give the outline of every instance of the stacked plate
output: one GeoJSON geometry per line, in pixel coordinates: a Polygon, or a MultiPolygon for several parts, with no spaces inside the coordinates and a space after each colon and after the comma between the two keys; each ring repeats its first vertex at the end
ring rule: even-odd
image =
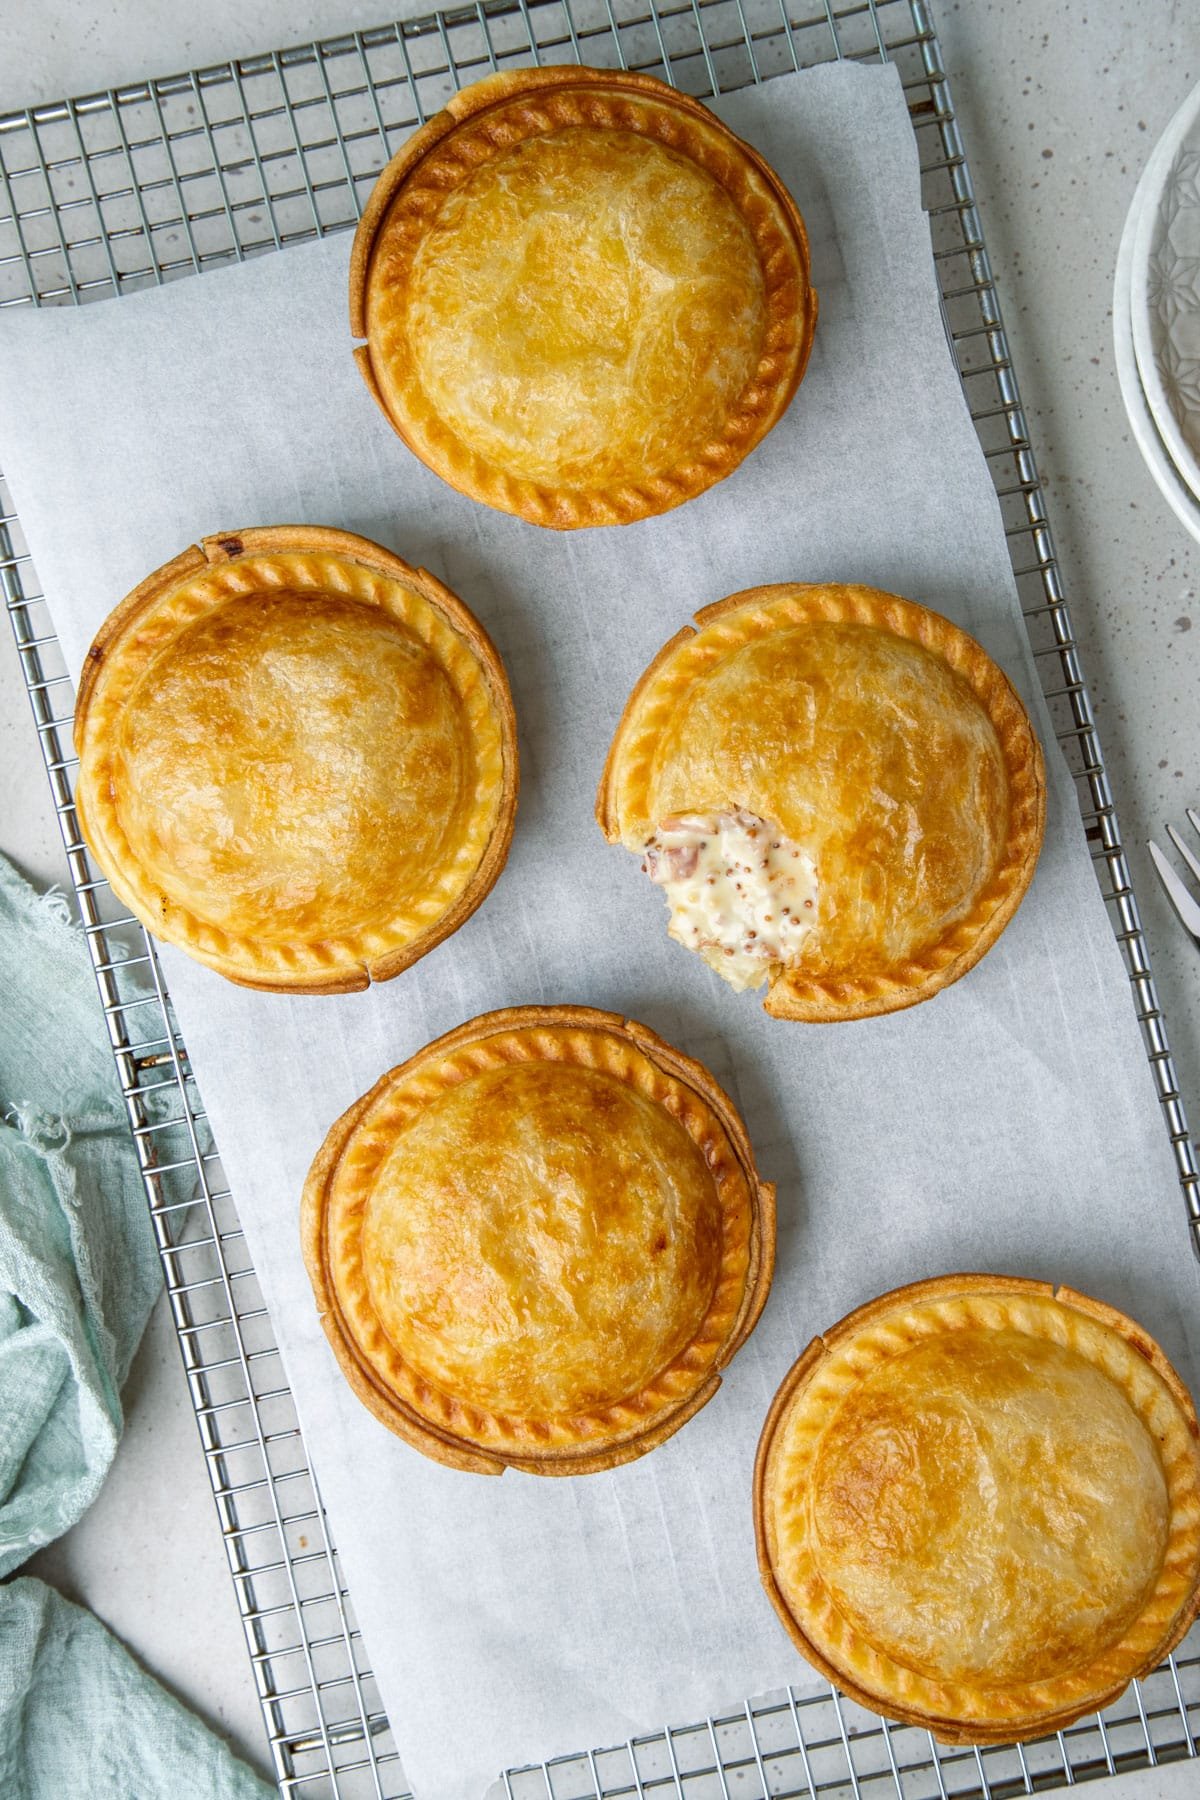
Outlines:
{"type": "Polygon", "coordinates": [[[1140,180],[1124,228],[1117,263],[1113,312],[1116,365],[1123,398],[1135,439],[1165,498],[1190,533],[1200,541],[1200,84],[1183,103],[1159,141],[1140,180]]]}

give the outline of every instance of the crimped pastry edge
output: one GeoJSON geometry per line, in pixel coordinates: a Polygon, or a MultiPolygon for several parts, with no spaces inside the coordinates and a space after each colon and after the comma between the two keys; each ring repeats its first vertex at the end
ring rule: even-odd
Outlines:
{"type": "Polygon", "coordinates": [[[507,1467],[535,1474],[564,1476],[597,1472],[633,1461],[668,1439],[710,1399],[720,1385],[720,1373],[752,1333],[770,1292],[775,1256],[775,1188],[759,1178],[750,1141],[737,1108],[704,1066],[664,1041],[648,1027],[617,1014],[581,1005],[518,1006],[480,1015],[430,1043],[381,1078],[333,1124],[313,1162],[303,1190],[300,1217],[302,1249],[322,1327],[345,1378],[357,1397],[384,1426],[432,1459],[469,1473],[502,1474],[507,1467]],[[367,1362],[347,1324],[333,1274],[326,1231],[330,1193],[340,1165],[362,1120],[389,1089],[405,1080],[422,1065],[501,1034],[551,1029],[607,1034],[631,1046],[671,1080],[689,1088],[716,1118],[744,1180],[750,1207],[747,1267],[741,1300],[722,1345],[704,1377],[691,1392],[641,1430],[616,1434],[613,1442],[580,1449],[553,1445],[529,1454],[485,1447],[430,1420],[395,1392],[367,1362]]]}
{"type": "Polygon", "coordinates": [[[458,897],[424,932],[373,954],[321,958],[315,951],[304,962],[305,945],[290,968],[273,957],[274,967],[256,967],[246,939],[229,939],[178,906],[173,911],[180,923],[168,934],[147,910],[111,842],[113,802],[102,802],[93,816],[82,778],[76,800],[82,832],[114,891],[151,933],[171,942],[236,985],[268,992],[328,995],[358,991],[396,976],[455,931],[486,898],[504,866],[512,839],[519,785],[516,719],[506,671],[490,636],[462,600],[428,571],[415,567],[374,541],[333,527],[286,525],[211,533],[145,578],[109,613],[86,654],[76,696],[73,739],[82,764],[102,672],[129,633],[162,600],[210,567],[264,554],[325,554],[394,580],[417,593],[472,655],[486,688],[500,734],[503,766],[497,817],[489,841],[471,879],[458,897]],[[217,934],[238,947],[227,953],[203,948],[200,938],[217,934]]]}
{"type": "Polygon", "coordinates": [[[970,1718],[944,1716],[898,1701],[893,1694],[871,1689],[820,1651],[790,1608],[775,1578],[769,1495],[777,1434],[803,1391],[827,1357],[891,1315],[910,1307],[960,1299],[1012,1296],[1051,1301],[1111,1331],[1149,1365],[1164,1384],[1193,1443],[1200,1443],[1200,1427],[1191,1395],[1161,1348],[1135,1321],[1108,1304],[1061,1285],[1017,1277],[967,1273],[937,1277],[901,1286],[857,1307],[809,1344],[782,1380],[764,1420],[754,1463],[752,1501],[758,1566],[763,1587],[789,1637],[806,1660],[837,1688],[868,1710],[930,1731],[938,1741],[948,1744],[1001,1744],[1024,1741],[1065,1728],[1083,1715],[1103,1709],[1179,1644],[1200,1615],[1200,1560],[1193,1571],[1191,1593],[1181,1592],[1180,1606],[1172,1626],[1142,1665],[1063,1704],[1028,1714],[970,1718]]]}
{"type": "Polygon", "coordinates": [[[877,1016],[914,1006],[952,984],[979,962],[1015,914],[1032,880],[1045,833],[1046,781],[1042,749],[1020,696],[999,666],[968,633],[932,609],[902,597],[857,584],[776,583],[748,589],[701,609],[656,655],[632,688],[613,736],[598,787],[594,816],[609,843],[621,843],[627,812],[646,809],[645,784],[619,794],[629,779],[626,763],[645,755],[663,723],[640,716],[672,661],[708,628],[744,616],[744,633],[731,632],[729,650],[761,634],[751,624],[755,615],[792,599],[802,612],[767,629],[783,629],[797,622],[858,622],[889,630],[930,650],[967,681],[995,727],[1010,784],[1010,825],[1004,858],[969,913],[941,940],[888,976],[830,981],[807,977],[800,983],[783,967],[769,979],[764,1008],[773,1017],[811,1023],[826,1023],[877,1016]]]}
{"type": "MultiPolygon", "coordinates": [[[[447,483],[468,497],[546,528],[564,530],[631,523],[673,509],[730,475],[782,417],[804,378],[817,323],[819,298],[812,284],[807,232],[800,210],[771,165],[700,102],[653,77],[626,70],[607,70],[575,65],[552,65],[495,72],[455,94],[441,112],[417,130],[381,171],[355,233],[349,269],[349,314],[355,361],[373,399],[405,445],[447,483]],[[557,488],[503,473],[450,437],[436,454],[427,441],[419,446],[406,423],[388,404],[373,364],[367,317],[367,300],[372,256],[392,204],[422,162],[466,120],[526,97],[537,123],[544,124],[538,99],[588,86],[653,101],[715,133],[770,191],[777,226],[790,243],[790,278],[799,288],[804,317],[797,318],[795,351],[787,378],[768,383],[769,397],[752,425],[720,447],[706,446],[702,455],[652,478],[588,489],[557,488]]],[[[768,293],[768,341],[785,319],[785,307],[769,304],[774,285],[764,264],[768,293]]],[[[420,417],[437,423],[437,414],[430,408],[420,417]]]]}

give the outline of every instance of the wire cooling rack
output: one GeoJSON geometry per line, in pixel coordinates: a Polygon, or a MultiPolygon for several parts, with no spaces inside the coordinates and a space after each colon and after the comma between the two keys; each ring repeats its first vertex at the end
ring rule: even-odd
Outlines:
{"type": "MultiPolygon", "coordinates": [[[[508,64],[575,61],[648,70],[701,97],[838,57],[898,65],[918,143],[948,335],[999,496],[1030,636],[1125,963],[1196,1243],[1200,1247],[1200,1183],[1052,542],[938,42],[924,0],[685,0],[483,0],[479,5],[0,117],[0,304],[76,304],[188,275],[354,225],[378,169],[411,129],[441,107],[456,85],[508,64]]],[[[71,687],[10,497],[0,476],[0,571],[121,1078],[279,1785],[290,1796],[399,1800],[406,1788],[310,1470],[272,1332],[151,942],[115,902],[81,842],[72,802],[71,687]]],[[[1171,1659],[1104,1714],[1026,1747],[947,1750],[921,1731],[882,1722],[828,1688],[776,1694],[739,1712],[505,1775],[508,1800],[608,1800],[631,1795],[681,1800],[807,1796],[807,1800],[992,1800],[1200,1754],[1200,1630],[1171,1659]]]]}

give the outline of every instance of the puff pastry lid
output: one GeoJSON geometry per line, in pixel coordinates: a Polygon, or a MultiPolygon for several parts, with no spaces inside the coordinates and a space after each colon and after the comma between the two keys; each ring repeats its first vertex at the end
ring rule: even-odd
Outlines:
{"type": "Polygon", "coordinates": [[[917,1284],[865,1306],[811,1345],[782,1386],[764,1428],[756,1471],[756,1523],[764,1585],[804,1656],[861,1702],[890,1716],[929,1727],[943,1741],[1006,1741],[1042,1734],[1107,1704],[1179,1642],[1200,1610],[1200,1447],[1193,1403],[1164,1355],[1137,1325],[1111,1308],[1065,1289],[1014,1279],[966,1275],[917,1284]]]}
{"type": "Polygon", "coordinates": [[[635,687],[614,736],[597,799],[597,818],[608,839],[642,855],[665,821],[750,819],[764,824],[763,843],[802,860],[806,932],[792,935],[756,977],[768,981],[765,1010],[779,1017],[816,1021],[862,1017],[912,1006],[961,976],[1001,934],[1032,879],[1045,827],[1045,776],[1041,750],[1017,692],[979,644],[941,615],[896,596],[860,586],[783,584],[748,590],[704,610],[659,655],[635,687]]]}
{"type": "Polygon", "coordinates": [[[83,834],[115,892],[150,930],[238,984],[295,992],[345,992],[394,975],[457,927],[484,898],[504,865],[518,792],[515,726],[506,676],[492,643],[464,605],[435,579],[364,539],[322,528],[280,527],[211,537],[152,575],[110,616],[88,653],[77,699],[75,733],[80,762],[77,802],[83,834]]]}
{"type": "Polygon", "coordinates": [[[752,1329],[768,1292],[774,1252],[774,1190],[758,1180],[744,1126],[711,1075],[643,1027],[591,1009],[528,1007],[487,1015],[444,1037],[386,1076],[333,1127],[307,1181],[303,1206],[303,1248],[325,1330],[351,1386],[377,1417],[426,1455],[475,1472],[583,1473],[633,1459],[669,1436],[716,1391],[719,1371],[752,1329]]]}
{"type": "Polygon", "coordinates": [[[500,72],[462,91],[406,144],[381,175],[357,232],[351,267],[351,322],[366,383],[396,430],[427,465],[468,496],[541,525],[563,528],[628,522],[675,506],[727,475],[782,415],[802,377],[817,316],[803,220],[785,188],[763,160],[703,106],[649,77],[617,71],[557,67],[500,72]]]}

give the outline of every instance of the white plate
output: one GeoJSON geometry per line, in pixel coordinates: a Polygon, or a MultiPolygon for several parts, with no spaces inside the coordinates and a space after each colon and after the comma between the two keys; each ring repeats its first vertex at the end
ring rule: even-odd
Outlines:
{"type": "Polygon", "coordinates": [[[1147,185],[1135,221],[1129,287],[1134,351],[1143,392],[1164,446],[1193,495],[1200,496],[1200,83],[1173,117],[1154,151],[1142,181],[1147,185]]]}
{"type": "Polygon", "coordinates": [[[1113,325],[1115,362],[1120,388],[1134,439],[1163,496],[1190,534],[1200,541],[1200,500],[1194,495],[1171,459],[1157,428],[1141,382],[1135,350],[1131,310],[1131,278],[1134,261],[1135,237],[1145,212],[1162,183],[1157,149],[1141,177],[1128,213],[1119,248],[1114,288],[1113,325]]]}

